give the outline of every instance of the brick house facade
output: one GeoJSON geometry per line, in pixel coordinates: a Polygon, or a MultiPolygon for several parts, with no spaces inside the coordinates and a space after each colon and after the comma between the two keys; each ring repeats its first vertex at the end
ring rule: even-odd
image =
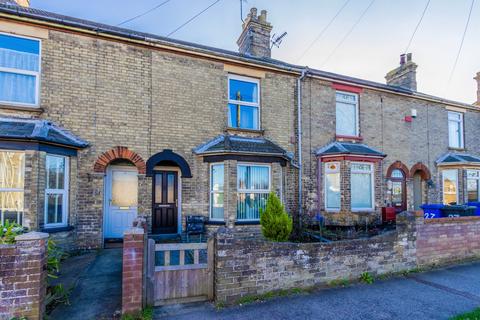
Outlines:
{"type": "MultiPolygon", "coordinates": [[[[13,211],[26,227],[47,231],[67,248],[96,248],[102,246],[104,239],[120,237],[135,215],[146,215],[149,233],[182,233],[185,229],[185,216],[199,215],[209,217],[208,227],[258,224],[258,211],[270,191],[277,193],[296,220],[298,211],[298,175],[302,175],[302,210],[309,218],[321,212],[334,224],[356,224],[365,216],[372,222],[378,221],[380,209],[389,204],[388,171],[392,163],[405,170],[406,207],[412,208],[414,176],[421,176],[422,202],[442,202],[442,183],[436,161],[447,152],[480,154],[473,140],[479,125],[477,107],[420,94],[401,85],[417,83],[410,78],[404,82],[396,76],[394,84],[386,85],[309,69],[299,88],[297,81],[307,69],[271,59],[269,45],[271,27],[263,10],[259,16],[254,8],[245,21],[239,41],[239,53],[174,40],[0,2],[0,34],[9,44],[0,49],[22,51],[22,56],[37,62],[38,66],[13,65],[15,72],[26,77],[35,77],[37,85],[31,84],[32,96],[18,98],[15,87],[0,97],[0,149],[5,161],[0,164],[1,170],[23,176],[15,190],[0,189],[0,194],[17,199],[14,205],[2,205],[2,218],[13,211]],[[371,168],[373,208],[366,212],[351,212],[351,163],[366,162],[364,154],[341,154],[340,193],[342,203],[340,212],[325,213],[322,164],[316,152],[333,141],[362,143],[385,154],[371,168]],[[335,91],[350,91],[357,95],[358,135],[351,137],[336,134],[335,91]],[[464,149],[448,149],[448,113],[450,109],[463,114],[464,149]],[[301,129],[298,123],[298,90],[301,94],[301,129]],[[299,128],[302,133],[302,160],[299,164],[299,128]],[[417,116],[410,122],[404,120],[416,109],[417,116]],[[46,121],[52,126],[51,135],[43,129],[46,121]],[[33,99],[27,103],[18,103],[17,99],[33,99]]],[[[466,171],[458,180],[459,203],[465,199],[466,171]]],[[[446,167],[465,168],[476,167],[476,161],[443,163],[446,167]]],[[[353,172],[354,179],[363,179],[364,173],[353,172]]]]}

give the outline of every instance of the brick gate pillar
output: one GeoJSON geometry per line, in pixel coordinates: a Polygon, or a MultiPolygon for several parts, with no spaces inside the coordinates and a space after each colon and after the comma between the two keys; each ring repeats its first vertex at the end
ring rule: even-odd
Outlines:
{"type": "Polygon", "coordinates": [[[135,227],[129,229],[124,233],[123,252],[122,288],[122,314],[133,314],[141,311],[143,307],[143,296],[144,292],[143,288],[145,252],[145,239],[146,235],[143,228],[135,227]]]}
{"type": "Polygon", "coordinates": [[[2,314],[5,310],[8,317],[24,317],[35,320],[42,319],[45,310],[46,280],[47,275],[46,268],[47,257],[46,246],[46,241],[49,235],[45,233],[35,232],[30,232],[15,237],[16,243],[13,245],[3,247],[2,254],[0,261],[5,261],[2,270],[0,280],[0,289],[1,293],[0,304],[0,318],[2,318],[2,314]]]}

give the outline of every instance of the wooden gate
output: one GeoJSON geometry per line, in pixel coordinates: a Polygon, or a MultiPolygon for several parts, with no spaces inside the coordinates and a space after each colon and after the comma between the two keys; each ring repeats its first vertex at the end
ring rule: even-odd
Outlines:
{"type": "Polygon", "coordinates": [[[175,303],[180,303],[211,300],[213,299],[213,262],[214,246],[213,237],[206,243],[178,243],[156,244],[151,238],[148,243],[146,288],[147,296],[147,303],[151,305],[157,306],[175,303]]]}

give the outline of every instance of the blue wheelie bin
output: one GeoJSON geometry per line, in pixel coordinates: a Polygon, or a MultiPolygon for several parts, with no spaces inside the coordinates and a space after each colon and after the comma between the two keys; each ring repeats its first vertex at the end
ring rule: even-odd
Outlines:
{"type": "Polygon", "coordinates": [[[420,208],[424,210],[424,219],[441,218],[442,216],[442,214],[441,209],[444,208],[445,205],[441,204],[425,204],[420,206],[420,208]]]}
{"type": "Polygon", "coordinates": [[[476,216],[480,216],[480,202],[468,202],[467,204],[468,206],[472,206],[476,207],[475,214],[476,216]]]}

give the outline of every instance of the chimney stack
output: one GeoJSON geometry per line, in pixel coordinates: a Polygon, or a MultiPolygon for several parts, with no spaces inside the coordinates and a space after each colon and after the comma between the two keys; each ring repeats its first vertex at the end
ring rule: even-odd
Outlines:
{"type": "Polygon", "coordinates": [[[267,11],[263,9],[258,17],[257,14],[257,8],[251,8],[250,12],[242,25],[243,30],[237,42],[240,54],[261,58],[271,58],[271,48],[270,44],[272,25],[267,20],[267,11]]]}
{"type": "Polygon", "coordinates": [[[386,74],[385,78],[388,85],[397,86],[414,91],[417,91],[416,72],[417,65],[412,61],[412,53],[400,55],[400,66],[386,74]]]}
{"type": "Polygon", "coordinates": [[[477,72],[476,77],[473,78],[477,81],[477,100],[474,104],[480,107],[480,72],[477,72]]]}

